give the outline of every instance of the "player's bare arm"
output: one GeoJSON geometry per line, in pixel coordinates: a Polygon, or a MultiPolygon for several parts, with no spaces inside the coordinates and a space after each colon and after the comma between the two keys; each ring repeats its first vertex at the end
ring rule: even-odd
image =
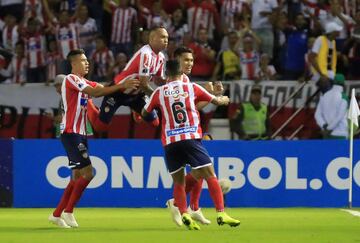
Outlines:
{"type": "Polygon", "coordinates": [[[213,98],[211,102],[212,103],[219,106],[226,105],[228,105],[230,101],[229,97],[227,96],[220,96],[213,98]]]}
{"type": "Polygon", "coordinates": [[[136,89],[139,87],[140,83],[140,81],[136,79],[129,79],[123,82],[112,86],[104,87],[103,85],[99,84],[98,84],[94,87],[89,86],[84,89],[83,92],[93,97],[98,97],[107,95],[115,92],[120,90],[129,89],[136,89]]]}

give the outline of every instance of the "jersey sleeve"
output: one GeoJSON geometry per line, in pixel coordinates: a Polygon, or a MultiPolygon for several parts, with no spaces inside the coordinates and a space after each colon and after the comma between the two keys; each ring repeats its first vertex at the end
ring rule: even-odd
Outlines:
{"type": "Polygon", "coordinates": [[[202,87],[199,85],[195,83],[192,83],[193,86],[196,99],[195,98],[196,102],[204,101],[209,102],[211,102],[215,97],[215,96],[211,94],[202,87]]]}
{"type": "Polygon", "coordinates": [[[153,110],[159,106],[160,102],[159,100],[160,88],[157,88],[153,93],[150,98],[148,103],[144,106],[144,109],[149,113],[153,111],[151,110],[153,110]]]}
{"type": "Polygon", "coordinates": [[[84,80],[80,78],[75,75],[67,75],[65,79],[65,83],[66,81],[69,85],[68,87],[71,89],[79,91],[81,91],[86,88],[86,87],[90,85],[84,80]]]}
{"type": "Polygon", "coordinates": [[[142,54],[141,52],[139,63],[139,76],[145,76],[150,77],[150,73],[151,55],[149,53],[143,52],[142,54]]]}

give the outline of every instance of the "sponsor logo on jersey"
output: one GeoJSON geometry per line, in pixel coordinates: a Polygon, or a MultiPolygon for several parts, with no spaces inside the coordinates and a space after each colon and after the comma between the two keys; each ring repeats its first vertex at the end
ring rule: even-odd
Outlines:
{"type": "Polygon", "coordinates": [[[166,133],[168,137],[173,136],[174,136],[186,133],[196,133],[197,129],[197,126],[191,126],[189,127],[190,126],[186,127],[180,128],[168,130],[167,129],[166,133]]]}

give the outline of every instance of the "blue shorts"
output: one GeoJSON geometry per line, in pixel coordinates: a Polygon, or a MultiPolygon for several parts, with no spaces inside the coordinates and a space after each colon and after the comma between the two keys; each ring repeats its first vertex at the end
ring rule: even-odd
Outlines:
{"type": "Polygon", "coordinates": [[[167,166],[170,174],[172,174],[184,168],[186,164],[189,164],[194,170],[199,168],[208,166],[212,164],[210,157],[207,151],[203,146],[201,140],[196,140],[192,139],[190,140],[185,140],[169,144],[164,147],[165,151],[165,157],[167,166]]]}
{"type": "MultiPolygon", "coordinates": [[[[102,102],[100,109],[99,119],[104,123],[109,124],[117,109],[121,106],[129,106],[133,110],[140,114],[142,110],[146,103],[144,94],[132,95],[125,94],[121,92],[115,92],[115,93],[105,96],[102,102]]],[[[152,121],[157,118],[157,114],[154,110],[148,117],[142,118],[146,121],[152,121]]]]}
{"type": "Polygon", "coordinates": [[[91,163],[88,152],[88,147],[87,138],[86,136],[74,133],[63,133],[65,134],[61,134],[61,140],[64,147],[66,151],[69,161],[69,167],[72,169],[80,169],[85,167],[91,164],[91,163]]]}

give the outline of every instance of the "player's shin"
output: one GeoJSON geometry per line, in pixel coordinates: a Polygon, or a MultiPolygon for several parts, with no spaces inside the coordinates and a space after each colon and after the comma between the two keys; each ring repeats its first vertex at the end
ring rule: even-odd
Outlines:
{"type": "Polygon", "coordinates": [[[61,199],[57,207],[53,213],[53,216],[56,217],[60,217],[62,212],[65,208],[69,200],[72,193],[74,187],[75,181],[71,180],[67,186],[64,191],[61,199]]]}
{"type": "Polygon", "coordinates": [[[222,191],[220,186],[216,177],[210,177],[206,179],[208,186],[210,195],[213,201],[217,212],[221,212],[224,211],[224,204],[222,191]]]}
{"type": "Polygon", "coordinates": [[[174,183],[174,188],[173,195],[175,200],[176,206],[177,206],[179,210],[181,215],[187,212],[187,205],[185,189],[184,185],[180,184],[174,183]]]}

